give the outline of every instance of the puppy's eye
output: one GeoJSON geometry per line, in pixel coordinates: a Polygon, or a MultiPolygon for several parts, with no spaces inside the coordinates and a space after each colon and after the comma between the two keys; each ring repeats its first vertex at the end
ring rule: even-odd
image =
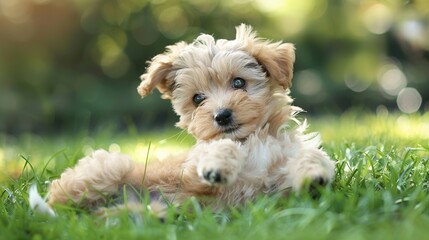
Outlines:
{"type": "Polygon", "coordinates": [[[192,99],[193,103],[197,106],[201,104],[206,98],[204,95],[200,94],[195,94],[192,99]]]}
{"type": "Polygon", "coordinates": [[[237,77],[238,78],[234,78],[232,82],[232,87],[235,89],[240,89],[244,88],[246,83],[244,79],[237,77]]]}

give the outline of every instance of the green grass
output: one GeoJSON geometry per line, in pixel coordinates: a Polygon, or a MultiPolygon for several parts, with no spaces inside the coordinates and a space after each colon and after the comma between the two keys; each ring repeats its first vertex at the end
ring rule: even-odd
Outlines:
{"type": "Polygon", "coordinates": [[[378,116],[354,112],[338,116],[328,116],[310,119],[311,129],[320,131],[324,140],[323,147],[337,162],[335,183],[322,192],[320,199],[312,199],[307,193],[293,194],[287,199],[276,196],[261,196],[257,201],[218,213],[200,207],[197,201],[191,199],[180,209],[170,208],[164,223],[147,212],[139,217],[131,217],[125,212],[114,217],[102,218],[81,210],[68,207],[57,208],[58,218],[51,218],[34,214],[29,207],[27,195],[29,187],[33,182],[38,183],[40,192],[46,193],[47,186],[44,182],[57,178],[66,167],[73,166],[78,159],[93,149],[102,148],[120,149],[139,161],[145,161],[148,150],[151,157],[185,150],[194,143],[186,134],[174,131],[144,133],[130,127],[128,132],[119,133],[114,127],[104,127],[92,133],[86,131],[49,137],[26,134],[15,136],[0,135],[0,239],[194,239],[401,239],[426,239],[429,234],[429,114],[421,116],[378,116]]]}

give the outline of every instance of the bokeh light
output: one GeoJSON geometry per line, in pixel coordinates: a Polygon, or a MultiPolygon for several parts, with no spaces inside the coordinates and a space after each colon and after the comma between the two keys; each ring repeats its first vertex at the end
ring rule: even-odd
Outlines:
{"type": "Polygon", "coordinates": [[[345,78],[344,79],[345,85],[351,90],[355,92],[362,92],[366,90],[367,90],[371,83],[371,81],[367,81],[354,75],[350,74],[346,74],[345,78]]]}
{"type": "Polygon", "coordinates": [[[97,43],[99,49],[100,55],[100,64],[105,74],[109,76],[114,78],[123,76],[127,72],[129,68],[130,62],[127,55],[123,52],[127,44],[127,38],[125,33],[122,30],[116,29],[109,34],[110,35],[104,34],[99,36],[97,43]]]}
{"type": "Polygon", "coordinates": [[[305,70],[298,72],[295,77],[295,84],[298,91],[304,95],[317,95],[322,89],[322,81],[319,75],[315,71],[311,70],[305,70]]]}
{"type": "Polygon", "coordinates": [[[11,23],[16,24],[21,24],[26,22],[30,20],[30,7],[26,1],[19,1],[1,0],[0,3],[0,10],[1,12],[11,23]]]}
{"type": "Polygon", "coordinates": [[[169,38],[174,39],[181,37],[187,30],[189,23],[186,15],[182,8],[175,6],[170,6],[172,7],[165,8],[161,11],[157,17],[159,29],[165,36],[169,38]]]}
{"type": "Polygon", "coordinates": [[[119,144],[115,143],[111,143],[113,144],[110,144],[108,150],[110,151],[108,152],[113,152],[117,153],[121,152],[121,148],[119,144]]]}
{"type": "Polygon", "coordinates": [[[404,38],[405,40],[413,45],[413,47],[422,47],[428,49],[429,49],[429,43],[428,38],[429,34],[426,28],[423,23],[416,19],[411,19],[403,22],[399,24],[399,30],[400,36],[404,38]]]}
{"type": "Polygon", "coordinates": [[[381,3],[375,3],[366,10],[363,15],[363,21],[366,27],[371,33],[378,34],[383,34],[387,32],[390,28],[392,26],[393,20],[393,14],[390,8],[389,8],[385,5],[381,3]]]}
{"type": "Polygon", "coordinates": [[[397,99],[397,104],[400,110],[405,113],[414,113],[418,111],[422,103],[422,98],[419,92],[414,88],[403,88],[399,93],[397,99]]]}
{"type": "Polygon", "coordinates": [[[378,81],[381,87],[384,92],[391,96],[397,96],[401,90],[407,86],[407,81],[406,77],[402,71],[396,66],[392,64],[390,64],[382,67],[379,72],[378,81]]]}

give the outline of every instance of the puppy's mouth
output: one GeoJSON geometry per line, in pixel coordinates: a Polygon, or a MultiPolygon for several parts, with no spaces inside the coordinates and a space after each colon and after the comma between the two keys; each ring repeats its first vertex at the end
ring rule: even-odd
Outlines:
{"type": "Polygon", "coordinates": [[[223,127],[220,131],[221,133],[226,134],[230,134],[235,132],[240,129],[240,125],[235,125],[233,126],[223,127]]]}

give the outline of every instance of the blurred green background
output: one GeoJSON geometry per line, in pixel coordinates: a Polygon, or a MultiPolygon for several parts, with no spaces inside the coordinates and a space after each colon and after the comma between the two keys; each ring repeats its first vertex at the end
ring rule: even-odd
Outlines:
{"type": "Polygon", "coordinates": [[[397,111],[407,114],[427,111],[429,107],[429,0],[423,0],[360,0],[214,0],[210,1],[198,0],[152,0],[0,0],[0,131],[9,133],[30,132],[54,132],[59,130],[96,126],[105,121],[115,121],[119,126],[134,123],[139,127],[170,126],[177,120],[168,101],[160,99],[157,92],[142,101],[136,91],[140,74],[144,72],[147,61],[155,55],[164,52],[165,46],[181,40],[192,41],[199,33],[211,33],[217,38],[233,39],[235,35],[234,26],[243,23],[252,24],[262,37],[296,43],[297,59],[292,90],[295,103],[312,114],[341,113],[351,108],[382,114],[397,111]]]}

